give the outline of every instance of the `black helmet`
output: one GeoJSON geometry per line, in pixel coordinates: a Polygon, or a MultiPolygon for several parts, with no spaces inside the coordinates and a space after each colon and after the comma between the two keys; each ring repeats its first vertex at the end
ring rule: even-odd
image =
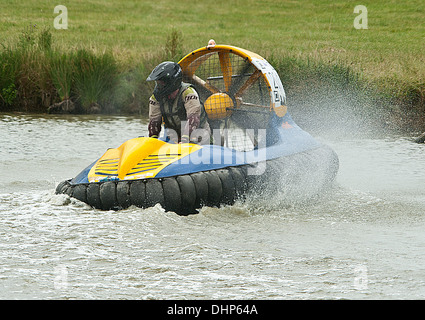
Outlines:
{"type": "Polygon", "coordinates": [[[182,72],[181,67],[176,62],[167,61],[157,65],[148,77],[146,81],[156,81],[156,85],[153,93],[156,99],[159,100],[163,97],[167,96],[176,90],[180,88],[182,81],[182,72]]]}

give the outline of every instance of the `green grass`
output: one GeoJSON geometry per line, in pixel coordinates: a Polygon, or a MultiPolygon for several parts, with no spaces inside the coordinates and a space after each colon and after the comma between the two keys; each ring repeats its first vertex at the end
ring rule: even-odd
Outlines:
{"type": "MultiPolygon", "coordinates": [[[[125,60],[132,58],[138,59],[162,50],[167,37],[174,28],[182,32],[185,52],[205,45],[210,38],[214,38],[216,42],[245,47],[264,56],[281,54],[350,63],[354,68],[376,78],[388,73],[395,74],[399,78],[408,80],[419,75],[424,76],[425,18],[424,20],[425,4],[422,0],[408,1],[361,1],[368,9],[369,30],[357,30],[352,26],[355,15],[352,11],[359,1],[221,1],[142,1],[138,0],[110,1],[71,1],[68,5],[69,30],[53,30],[54,43],[67,50],[82,46],[94,48],[99,51],[110,50],[125,60]],[[411,59],[421,65],[412,66],[405,62],[411,59]]],[[[0,33],[4,43],[13,43],[15,37],[29,24],[53,27],[55,1],[37,0],[20,1],[2,0],[0,15],[0,33]]]]}
{"type": "Polygon", "coordinates": [[[370,0],[364,1],[278,1],[274,0],[198,1],[189,0],[177,1],[166,0],[152,1],[129,0],[123,1],[88,1],[76,0],[67,2],[68,16],[68,30],[53,30],[54,8],[59,2],[43,0],[30,0],[24,1],[0,0],[0,42],[6,47],[16,46],[26,27],[36,25],[38,29],[49,28],[52,34],[51,45],[53,50],[66,53],[84,49],[89,50],[96,55],[101,55],[105,52],[111,53],[121,69],[131,73],[118,81],[120,86],[124,86],[131,95],[136,93],[128,88],[134,85],[125,82],[126,78],[141,78],[161,59],[174,55],[185,54],[206,44],[211,37],[219,44],[229,44],[246,48],[274,61],[280,66],[277,70],[285,80],[302,79],[313,72],[317,66],[338,72],[348,69],[364,81],[372,84],[385,95],[401,99],[409,99],[423,105],[425,98],[425,2],[421,0],[399,1],[370,0]],[[368,30],[356,30],[353,25],[355,16],[354,7],[359,4],[365,5],[368,10],[368,30]],[[172,42],[172,33],[179,33],[178,49],[165,50],[166,44],[172,42]],[[292,65],[293,76],[287,76],[281,67],[292,65]]]}

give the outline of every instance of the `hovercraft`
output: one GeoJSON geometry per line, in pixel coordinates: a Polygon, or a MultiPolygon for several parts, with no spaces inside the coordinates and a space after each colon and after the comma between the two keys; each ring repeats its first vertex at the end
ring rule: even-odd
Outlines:
{"type": "Polygon", "coordinates": [[[213,136],[214,144],[171,143],[167,132],[160,138],[139,137],[128,140],[117,148],[112,148],[73,178],[62,182],[56,188],[56,194],[65,194],[84,202],[95,208],[105,210],[117,210],[135,206],[143,208],[152,207],[159,203],[165,210],[184,215],[195,213],[203,206],[231,205],[238,199],[242,199],[251,193],[272,195],[282,191],[289,200],[299,197],[307,199],[317,195],[332,184],[338,171],[338,157],[330,147],[319,142],[295,123],[287,109],[285,92],[277,72],[264,58],[250,51],[233,46],[213,44],[196,50],[185,56],[179,63],[183,72],[183,81],[195,87],[206,111],[213,136]]]}

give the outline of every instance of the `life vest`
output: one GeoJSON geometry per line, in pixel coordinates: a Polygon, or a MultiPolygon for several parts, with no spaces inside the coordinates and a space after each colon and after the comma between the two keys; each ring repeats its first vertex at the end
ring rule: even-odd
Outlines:
{"type": "MultiPolygon", "coordinates": [[[[159,102],[162,115],[164,121],[165,127],[175,130],[180,137],[181,135],[181,122],[187,120],[187,115],[183,100],[183,92],[190,87],[194,88],[196,90],[193,85],[188,83],[182,82],[181,86],[177,95],[175,99],[170,104],[170,100],[166,98],[162,98],[159,102]]],[[[202,102],[199,98],[201,108],[200,123],[199,128],[203,128],[205,124],[208,120],[206,112],[204,106],[202,102]]]]}

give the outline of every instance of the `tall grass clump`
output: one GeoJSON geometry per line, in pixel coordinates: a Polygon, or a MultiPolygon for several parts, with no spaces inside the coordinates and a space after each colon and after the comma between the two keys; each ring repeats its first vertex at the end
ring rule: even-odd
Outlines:
{"type": "Polygon", "coordinates": [[[14,52],[11,50],[4,48],[4,50],[0,52],[0,110],[6,109],[11,107],[14,103],[17,95],[17,91],[15,83],[15,80],[17,72],[17,63],[13,60],[16,58],[14,52]]]}
{"type": "Polygon", "coordinates": [[[55,52],[50,55],[50,76],[58,94],[61,100],[62,101],[70,99],[71,95],[71,90],[73,82],[73,73],[75,68],[74,63],[75,63],[73,54],[68,54],[55,52]]]}
{"type": "Polygon", "coordinates": [[[167,60],[177,62],[183,57],[183,36],[182,32],[174,28],[173,28],[171,32],[167,35],[166,41],[164,46],[165,60],[167,60]]]}
{"type": "Polygon", "coordinates": [[[74,54],[70,53],[62,53],[54,51],[49,55],[50,65],[49,73],[52,82],[60,101],[55,103],[48,108],[49,113],[55,112],[66,113],[71,113],[76,111],[76,107],[74,103],[71,99],[71,95],[73,84],[73,76],[75,69],[75,61],[74,54]]]}
{"type": "Polygon", "coordinates": [[[55,95],[55,91],[49,76],[49,63],[48,56],[51,49],[51,35],[49,29],[43,29],[40,33],[36,25],[30,25],[19,34],[17,43],[13,46],[4,47],[1,53],[2,57],[0,61],[0,69],[9,71],[1,73],[0,78],[3,106],[4,109],[18,109],[22,111],[34,112],[45,111],[48,106],[52,103],[55,95]]]}
{"type": "Polygon", "coordinates": [[[119,70],[118,66],[112,55],[108,53],[104,53],[98,56],[91,52],[85,49],[81,49],[76,52],[74,59],[74,64],[75,69],[73,73],[73,79],[75,87],[75,91],[78,100],[84,112],[88,113],[111,112],[112,106],[112,96],[118,80],[119,70]]]}

